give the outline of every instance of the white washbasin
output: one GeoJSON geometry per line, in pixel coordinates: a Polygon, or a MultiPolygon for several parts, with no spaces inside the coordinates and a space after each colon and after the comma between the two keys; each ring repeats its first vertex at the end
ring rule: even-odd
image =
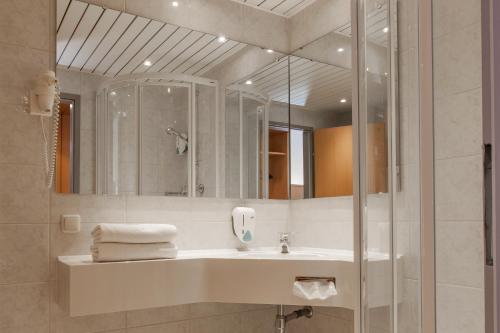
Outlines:
{"type": "MultiPolygon", "coordinates": [[[[57,302],[71,316],[80,316],[183,304],[207,302],[335,306],[354,309],[356,302],[356,285],[359,263],[354,262],[353,251],[343,250],[291,247],[289,254],[283,254],[277,246],[269,248],[256,248],[244,251],[227,249],[181,250],[176,259],[145,260],[141,261],[94,263],[90,255],[74,256],[63,256],[58,258],[57,273],[60,285],[58,289],[57,302]],[[334,278],[338,293],[335,297],[324,300],[304,300],[293,295],[292,290],[297,277],[334,278]]],[[[369,298],[373,307],[390,304],[392,295],[387,289],[386,282],[391,271],[392,264],[387,254],[371,253],[368,264],[369,275],[372,277],[369,298]]]]}
{"type": "Polygon", "coordinates": [[[331,256],[327,253],[323,253],[310,251],[292,250],[288,253],[282,253],[276,250],[269,251],[261,250],[251,250],[249,251],[245,251],[235,254],[235,257],[241,258],[258,259],[264,259],[287,260],[313,260],[321,258],[327,258],[331,256]]]}

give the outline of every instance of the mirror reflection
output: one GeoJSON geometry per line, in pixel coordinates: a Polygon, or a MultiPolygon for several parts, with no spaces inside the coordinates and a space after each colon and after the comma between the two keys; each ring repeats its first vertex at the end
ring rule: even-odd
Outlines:
{"type": "MultiPolygon", "coordinates": [[[[78,1],[58,0],[57,43],[57,73],[62,91],[60,143],[57,152],[56,186],[58,192],[141,195],[273,199],[301,199],[352,195],[352,161],[353,157],[351,41],[349,8],[341,6],[335,18],[338,28],[319,37],[302,35],[290,44],[304,43],[290,54],[233,40],[224,35],[204,32],[78,1]]],[[[386,139],[387,79],[383,45],[374,44],[371,51],[381,56],[368,71],[370,95],[369,149],[370,193],[387,192],[387,143],[386,139]]],[[[285,16],[300,15],[301,8],[281,6],[285,16]]]]}

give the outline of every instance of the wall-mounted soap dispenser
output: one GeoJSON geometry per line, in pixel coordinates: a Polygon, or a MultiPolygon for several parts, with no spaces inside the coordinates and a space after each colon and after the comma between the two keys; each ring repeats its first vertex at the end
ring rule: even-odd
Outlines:
{"type": "Polygon", "coordinates": [[[238,239],[244,244],[248,244],[254,239],[254,235],[256,222],[256,214],[254,209],[246,207],[235,207],[232,212],[232,220],[233,232],[238,239]]]}

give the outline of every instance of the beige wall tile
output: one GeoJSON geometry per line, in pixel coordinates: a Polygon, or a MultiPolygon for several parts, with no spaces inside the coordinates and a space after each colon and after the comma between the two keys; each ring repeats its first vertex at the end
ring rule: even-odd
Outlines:
{"type": "Polygon", "coordinates": [[[126,324],[125,313],[117,313],[97,315],[77,317],[70,317],[60,311],[54,310],[51,316],[51,333],[94,333],[106,331],[113,331],[117,329],[124,328],[126,324]]]}
{"type": "Polygon", "coordinates": [[[173,306],[150,309],[147,309],[127,312],[127,327],[134,327],[158,324],[170,322],[175,321],[185,320],[189,318],[189,305],[181,305],[179,306],[173,306]]]}
{"type": "MultiPolygon", "coordinates": [[[[33,81],[42,70],[47,70],[49,67],[49,55],[47,51],[43,51],[2,43],[0,43],[0,47],[2,51],[0,54],[0,89],[4,89],[3,86],[11,86],[23,88],[27,88],[29,83],[33,81]]],[[[17,101],[21,101],[22,95],[18,96],[14,96],[11,98],[17,101]]],[[[21,90],[17,92],[23,92],[21,90]]]]}
{"type": "Polygon", "coordinates": [[[190,333],[189,325],[189,321],[181,321],[179,322],[175,322],[158,325],[147,326],[131,328],[127,328],[127,333],[190,333]]]}
{"type": "Polygon", "coordinates": [[[107,196],[85,195],[73,195],[52,193],[51,198],[51,212],[50,223],[59,223],[62,214],[80,214],[83,223],[124,223],[126,213],[125,208],[126,202],[125,197],[119,196],[107,196]]]}
{"type": "Polygon", "coordinates": [[[73,255],[90,255],[90,245],[92,244],[91,231],[98,224],[86,223],[81,223],[81,232],[72,234],[63,233],[61,230],[60,225],[56,224],[50,224],[50,276],[51,280],[56,279],[56,265],[58,256],[73,255]]]}
{"type": "MultiPolygon", "coordinates": [[[[11,163],[26,164],[42,166],[42,135],[40,121],[39,117],[32,117],[26,114],[21,105],[9,104],[0,104],[0,133],[2,133],[2,139],[0,143],[0,160],[3,163],[11,163]]],[[[0,97],[0,102],[5,100],[0,97]]]]}
{"type": "Polygon", "coordinates": [[[216,316],[211,317],[197,318],[190,321],[190,325],[189,333],[232,333],[240,329],[241,325],[241,319],[239,314],[230,314],[226,315],[216,316]]]}
{"type": "Polygon", "coordinates": [[[0,1],[0,41],[4,42],[48,51],[49,47],[49,1],[43,0],[18,0],[14,1],[0,1]]]}
{"type": "Polygon", "coordinates": [[[481,24],[474,24],[461,30],[457,30],[450,34],[445,35],[435,39],[434,44],[434,88],[435,98],[439,98],[481,87],[482,74],[481,63],[481,24]]]}
{"type": "Polygon", "coordinates": [[[238,332],[245,333],[275,333],[275,325],[276,307],[271,307],[269,308],[254,311],[242,312],[240,315],[240,319],[241,327],[238,332]]]}
{"type": "Polygon", "coordinates": [[[444,97],[437,100],[434,108],[435,116],[435,153],[436,159],[440,159],[477,154],[482,154],[482,90],[478,88],[470,91],[444,97]]]}
{"type": "Polygon", "coordinates": [[[481,221],[483,216],[482,207],[482,158],[480,154],[471,156],[439,160],[435,162],[435,194],[436,216],[436,220],[444,220],[481,221]]]}
{"type": "Polygon", "coordinates": [[[476,221],[470,222],[463,222],[453,221],[449,222],[437,221],[436,228],[436,275],[438,283],[445,283],[479,288],[483,288],[484,284],[483,269],[484,265],[483,236],[483,224],[476,221]]]}
{"type": "Polygon", "coordinates": [[[44,282],[48,280],[48,263],[49,241],[48,225],[15,225],[11,224],[5,225],[0,225],[0,263],[0,284],[34,282],[44,282]]]}
{"type": "Polygon", "coordinates": [[[441,284],[437,284],[437,332],[442,333],[477,333],[484,332],[484,291],[481,289],[441,284]]]}
{"type": "Polygon", "coordinates": [[[42,166],[38,165],[16,164],[0,164],[2,171],[0,174],[0,223],[47,223],[48,219],[48,191],[45,184],[45,178],[42,166]]]}
{"type": "Polygon", "coordinates": [[[461,29],[480,22],[481,18],[481,2],[476,0],[438,0],[433,2],[433,16],[434,20],[433,33],[434,37],[439,37],[445,34],[454,33],[461,29]]]}
{"type": "Polygon", "coordinates": [[[27,333],[30,332],[42,332],[47,333],[49,325],[49,292],[48,283],[41,283],[37,284],[0,285],[0,331],[5,332],[27,333]]]}
{"type": "Polygon", "coordinates": [[[196,303],[190,305],[190,318],[196,318],[209,317],[214,316],[245,311],[255,310],[256,309],[270,307],[265,305],[247,304],[225,303],[196,303]]]}

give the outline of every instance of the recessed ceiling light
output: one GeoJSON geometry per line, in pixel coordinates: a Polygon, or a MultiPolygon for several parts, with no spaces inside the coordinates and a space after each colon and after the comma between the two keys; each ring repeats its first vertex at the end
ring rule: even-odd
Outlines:
{"type": "Polygon", "coordinates": [[[179,6],[179,2],[177,1],[173,1],[172,4],[173,7],[178,7],[179,6]]]}
{"type": "Polygon", "coordinates": [[[116,96],[117,93],[115,91],[111,91],[110,95],[112,96],[116,96]]]}
{"type": "Polygon", "coordinates": [[[267,49],[266,52],[271,54],[274,53],[274,50],[270,49],[267,49]]]}
{"type": "Polygon", "coordinates": [[[152,62],[149,60],[145,60],[143,64],[148,67],[152,66],[152,62]]]}
{"type": "Polygon", "coordinates": [[[346,103],[347,101],[347,99],[343,98],[339,101],[342,103],[346,103]]]}
{"type": "Polygon", "coordinates": [[[388,27],[384,27],[386,28],[382,28],[384,29],[382,30],[384,33],[388,33],[389,32],[389,28],[388,27]]]}
{"type": "Polygon", "coordinates": [[[244,83],[247,85],[252,85],[253,84],[252,80],[248,80],[244,83]]]}
{"type": "Polygon", "coordinates": [[[170,94],[171,93],[171,89],[169,86],[167,89],[167,93],[170,94]]]}
{"type": "Polygon", "coordinates": [[[343,48],[339,48],[338,47],[337,52],[341,53],[345,51],[345,49],[343,48]]]}
{"type": "Polygon", "coordinates": [[[227,39],[224,35],[220,35],[222,36],[219,36],[217,40],[218,40],[219,43],[224,43],[228,40],[227,39]]]}

